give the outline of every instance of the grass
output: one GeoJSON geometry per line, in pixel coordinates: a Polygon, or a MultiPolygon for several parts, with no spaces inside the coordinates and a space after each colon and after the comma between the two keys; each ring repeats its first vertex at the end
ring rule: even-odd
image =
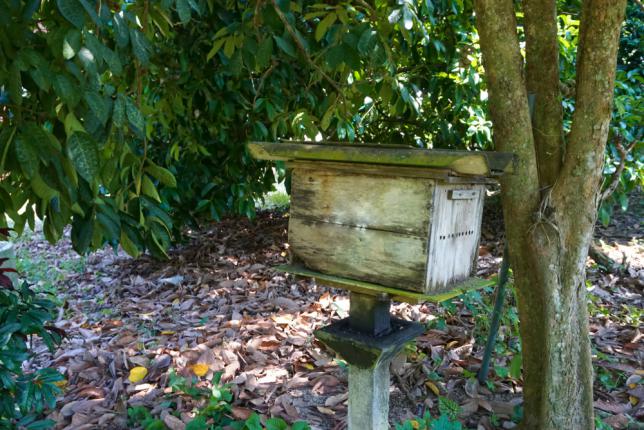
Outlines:
{"type": "Polygon", "coordinates": [[[70,273],[81,273],[86,270],[87,260],[85,256],[78,256],[74,254],[68,255],[48,255],[42,252],[36,252],[25,244],[37,239],[34,237],[38,234],[30,231],[26,229],[22,235],[13,239],[13,242],[17,245],[15,250],[16,254],[16,269],[19,273],[20,279],[26,281],[33,286],[35,291],[50,294],[58,306],[63,304],[58,298],[59,294],[59,290],[58,286],[63,282],[70,273]]]}
{"type": "Polygon", "coordinates": [[[261,201],[256,202],[257,209],[262,210],[287,210],[290,206],[290,196],[284,191],[279,190],[266,193],[261,201]]]}

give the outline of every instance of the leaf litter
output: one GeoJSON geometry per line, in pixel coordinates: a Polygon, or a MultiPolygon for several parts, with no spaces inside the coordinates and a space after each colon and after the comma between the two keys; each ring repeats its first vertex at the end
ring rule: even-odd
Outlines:
{"type": "MultiPolygon", "coordinates": [[[[168,413],[169,377],[171,370],[207,387],[214,372],[223,372],[222,381],[231,384],[234,395],[232,416],[245,420],[252,412],[285,418],[289,422],[304,418],[316,429],[343,429],[347,410],[347,365],[313,338],[313,332],[348,313],[348,297],[344,291],[318,286],[312,280],[291,277],[270,268],[287,261],[287,216],[279,213],[260,213],[256,220],[226,219],[199,231],[188,231],[189,241],[169,252],[170,259],[162,263],[145,256],[135,259],[108,249],[89,254],[81,270],[60,269],[65,259],[77,259],[67,238],[52,247],[38,234],[18,245],[30,255],[37,254],[65,277],[57,286],[60,301],[65,301],[55,326],[67,333],[63,344],[52,354],[36,342],[37,358],[25,364],[28,371],[52,365],[65,375],[64,393],[49,416],[59,429],[127,428],[127,408],[145,405],[170,428],[183,428],[192,418],[198,400],[174,394],[176,416],[168,413]]],[[[429,329],[392,362],[391,422],[398,422],[429,411],[436,417],[444,397],[457,404],[459,418],[468,429],[511,428],[522,399],[522,380],[503,371],[492,372],[487,385],[480,386],[475,378],[483,353],[483,341],[474,334],[477,319],[465,300],[456,299],[451,307],[430,303],[417,305],[394,304],[391,309],[397,316],[426,323],[429,329]]],[[[615,384],[595,383],[595,408],[616,428],[625,428],[631,421],[643,418],[642,367],[642,321],[616,319],[613,315],[624,315],[624,305],[642,308],[643,262],[641,229],[631,226],[630,241],[615,243],[612,248],[630,252],[630,264],[620,275],[607,274],[590,264],[588,274],[594,303],[607,311],[602,315],[591,315],[591,339],[597,352],[594,365],[615,378],[615,384]]],[[[477,276],[489,277],[497,272],[503,247],[499,213],[486,216],[480,249],[477,276]]],[[[517,343],[516,334],[502,326],[498,343],[517,343]]],[[[508,368],[512,357],[506,353],[494,357],[495,369],[508,368]]],[[[598,229],[608,245],[615,229],[598,229]]]]}

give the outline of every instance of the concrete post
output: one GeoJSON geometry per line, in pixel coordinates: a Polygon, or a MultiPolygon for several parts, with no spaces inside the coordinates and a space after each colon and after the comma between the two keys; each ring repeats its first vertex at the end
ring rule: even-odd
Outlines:
{"type": "Polygon", "coordinates": [[[351,292],[350,316],[315,332],[315,336],[347,361],[349,369],[349,395],[348,430],[388,430],[389,395],[390,379],[389,365],[396,353],[401,350],[405,343],[423,333],[424,327],[417,323],[394,318],[389,315],[390,298],[385,295],[372,296],[351,292]]]}
{"type": "Polygon", "coordinates": [[[386,360],[376,364],[373,368],[364,369],[354,366],[349,366],[348,429],[353,430],[365,429],[376,430],[386,430],[390,428],[388,422],[390,377],[389,366],[391,360],[386,360]]]}

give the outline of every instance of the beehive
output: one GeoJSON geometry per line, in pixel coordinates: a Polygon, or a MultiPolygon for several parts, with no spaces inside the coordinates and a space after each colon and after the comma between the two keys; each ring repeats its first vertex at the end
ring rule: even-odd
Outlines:
{"type": "Polygon", "coordinates": [[[473,270],[477,254],[486,184],[497,175],[511,168],[512,156],[499,153],[428,150],[398,146],[292,143],[249,143],[250,152],[257,158],[286,160],[292,174],[289,243],[293,259],[316,271],[394,288],[430,294],[441,293],[469,277],[473,270]]]}

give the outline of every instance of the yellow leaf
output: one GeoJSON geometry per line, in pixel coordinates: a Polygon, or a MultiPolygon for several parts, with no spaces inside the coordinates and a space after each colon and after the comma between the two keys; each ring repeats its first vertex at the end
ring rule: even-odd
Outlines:
{"type": "Polygon", "coordinates": [[[412,420],[410,421],[412,428],[416,430],[420,428],[420,425],[418,421],[416,420],[412,420]]]}
{"type": "Polygon", "coordinates": [[[440,391],[436,384],[434,384],[431,380],[430,382],[429,380],[425,382],[425,385],[437,396],[439,396],[440,392],[440,391]]]}
{"type": "Polygon", "coordinates": [[[160,334],[165,335],[172,335],[176,333],[175,331],[171,330],[165,330],[160,332],[162,333],[160,334]]]}
{"type": "Polygon", "coordinates": [[[144,367],[140,366],[138,366],[131,369],[128,377],[129,381],[133,383],[137,383],[144,379],[147,375],[148,374],[148,370],[144,367]]]}
{"type": "Polygon", "coordinates": [[[453,340],[446,344],[445,349],[448,350],[452,348],[458,344],[459,342],[457,340],[453,340]]]}
{"type": "Polygon", "coordinates": [[[310,370],[314,370],[315,368],[315,366],[310,363],[306,363],[303,365],[306,369],[310,370]]]}
{"type": "Polygon", "coordinates": [[[630,403],[634,406],[638,404],[639,403],[639,399],[637,397],[633,396],[629,396],[629,399],[630,403]]]}
{"type": "Polygon", "coordinates": [[[202,363],[198,363],[191,366],[190,367],[193,372],[196,376],[201,377],[207,374],[209,370],[209,366],[206,364],[202,363]]]}
{"type": "Polygon", "coordinates": [[[69,382],[65,379],[62,380],[54,382],[54,385],[61,389],[65,387],[68,383],[69,382]]]}

